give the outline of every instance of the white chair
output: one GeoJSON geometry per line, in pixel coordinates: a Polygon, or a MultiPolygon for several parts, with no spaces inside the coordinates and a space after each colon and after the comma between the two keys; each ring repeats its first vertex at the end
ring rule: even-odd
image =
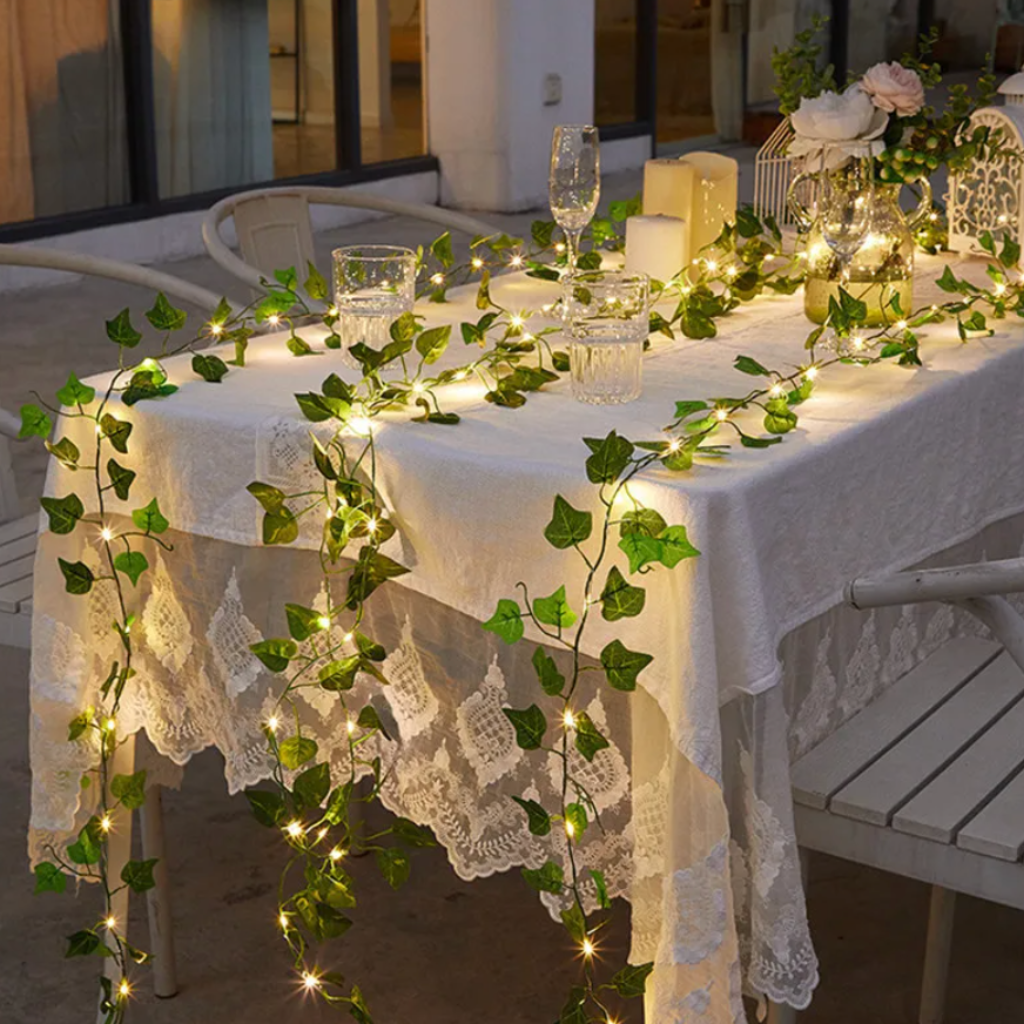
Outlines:
{"type": "MultiPolygon", "coordinates": [[[[0,643],[28,647],[30,642],[32,575],[39,515],[21,517],[10,458],[10,442],[17,439],[20,425],[13,415],[0,408],[0,643]]],[[[222,298],[207,289],[162,272],[109,259],[32,246],[0,245],[0,265],[30,266],[102,277],[139,286],[199,308],[205,314],[213,314],[222,298]]],[[[164,849],[160,786],[150,786],[141,816],[143,857],[159,859],[155,871],[156,887],[146,892],[151,951],[155,954],[153,969],[155,993],[166,998],[178,992],[170,912],[168,877],[164,849]]],[[[125,826],[111,841],[111,864],[121,865],[129,858],[131,829],[125,826]]],[[[118,771],[133,771],[135,742],[133,737],[118,748],[118,771]]],[[[115,898],[118,919],[127,921],[128,889],[122,889],[115,898]]],[[[233,301],[233,308],[242,309],[246,303],[233,301]]]]}
{"type": "Polygon", "coordinates": [[[961,892],[1024,910],[1024,641],[1024,622],[1003,595],[1024,592],[1023,559],[946,569],[908,572],[850,583],[847,601],[862,609],[939,600],[966,609],[988,627],[998,643],[969,636],[951,640],[795,764],[792,772],[797,840],[802,850],[819,851],[929,883],[932,887],[919,1024],[940,1024],[943,1018],[956,892],[961,892]]]}
{"type": "Polygon", "coordinates": [[[315,261],[310,203],[357,208],[414,218],[448,230],[460,231],[475,237],[500,234],[499,228],[467,215],[430,205],[404,202],[350,189],[323,187],[287,187],[255,190],[229,196],[215,204],[205,216],[202,228],[204,242],[211,258],[240,281],[262,294],[261,278],[270,279],[274,271],[295,266],[301,281],[308,263],[315,261]],[[221,225],[229,218],[233,219],[242,258],[236,255],[221,237],[221,225]]]}

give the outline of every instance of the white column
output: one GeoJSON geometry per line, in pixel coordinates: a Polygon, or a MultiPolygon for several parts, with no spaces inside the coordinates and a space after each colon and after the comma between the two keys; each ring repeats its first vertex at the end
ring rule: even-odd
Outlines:
{"type": "Polygon", "coordinates": [[[546,203],[549,148],[552,130],[559,123],[591,123],[593,116],[594,36],[594,0],[427,0],[425,7],[427,99],[430,150],[441,162],[441,202],[455,207],[501,211],[525,210],[546,203]],[[553,102],[549,75],[561,76],[561,100],[553,102]]]}
{"type": "Polygon", "coordinates": [[[390,128],[392,124],[390,46],[390,0],[358,0],[359,93],[362,125],[370,127],[390,128]]]}

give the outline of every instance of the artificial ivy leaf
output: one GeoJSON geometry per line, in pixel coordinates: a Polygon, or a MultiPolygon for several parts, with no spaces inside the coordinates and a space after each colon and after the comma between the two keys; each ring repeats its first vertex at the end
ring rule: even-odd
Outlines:
{"type": "Polygon", "coordinates": [[[386,581],[404,574],[410,571],[392,559],[384,555],[371,546],[367,545],[360,549],[359,555],[350,577],[348,586],[347,605],[350,609],[354,609],[367,598],[380,585],[386,581]]]}
{"type": "MultiPolygon", "coordinates": [[[[415,314],[406,311],[391,323],[389,333],[393,341],[405,343],[413,341],[419,327],[415,314]]],[[[404,348],[404,351],[409,351],[411,346],[404,348]]]]}
{"type": "Polygon", "coordinates": [[[349,1010],[352,1017],[356,1020],[357,1024],[373,1024],[371,1016],[361,992],[358,986],[353,985],[351,990],[349,1010]]]}
{"type": "Polygon", "coordinates": [[[315,907],[318,923],[318,934],[324,939],[337,938],[344,934],[352,925],[352,920],[325,902],[317,901],[315,907]]]}
{"type": "Polygon", "coordinates": [[[484,270],[478,288],[476,300],[476,307],[480,310],[488,310],[492,304],[489,290],[490,276],[490,270],[484,270]]]}
{"type": "Polygon", "coordinates": [[[259,323],[267,322],[271,317],[283,317],[298,303],[298,298],[293,291],[270,288],[264,297],[256,305],[254,311],[255,320],[259,323]]]}
{"type": "Polygon", "coordinates": [[[501,709],[511,723],[515,731],[517,745],[523,750],[535,750],[541,746],[547,727],[547,720],[542,710],[535,704],[524,710],[505,708],[501,709]]]}
{"type": "Polygon", "coordinates": [[[561,911],[561,918],[570,936],[576,943],[581,944],[587,937],[586,922],[579,904],[575,900],[569,908],[561,911]]]}
{"type": "Polygon", "coordinates": [[[100,952],[100,941],[95,932],[88,930],[82,930],[68,937],[68,945],[64,958],[70,958],[82,956],[88,956],[100,952]]]}
{"type": "Polygon", "coordinates": [[[407,853],[399,847],[391,847],[376,851],[376,861],[383,877],[392,888],[397,890],[409,879],[411,864],[407,853]]]}
{"type": "Polygon", "coordinates": [[[80,831],[76,841],[68,845],[67,854],[72,863],[83,865],[90,865],[98,863],[101,855],[101,832],[98,818],[93,816],[80,831]]]}
{"type": "Polygon", "coordinates": [[[586,989],[581,986],[573,986],[566,1002],[561,1009],[558,1024],[588,1024],[588,1016],[586,1010],[586,989]]]}
{"type": "Polygon", "coordinates": [[[742,372],[750,375],[765,376],[770,376],[770,371],[756,360],[748,356],[740,355],[735,358],[734,364],[734,368],[742,372]]]}
{"type": "Polygon", "coordinates": [[[573,802],[566,805],[564,812],[567,825],[567,832],[578,842],[582,837],[588,826],[588,820],[586,811],[582,804],[577,802],[573,802]]]}
{"type": "Polygon", "coordinates": [[[54,498],[44,497],[39,500],[49,519],[49,529],[56,534],[70,534],[84,514],[84,507],[77,495],[71,494],[63,498],[54,498]]]}
{"type": "Polygon", "coordinates": [[[644,607],[646,596],[644,589],[632,585],[627,582],[617,567],[613,566],[610,570],[601,596],[602,608],[602,616],[608,621],[615,621],[622,618],[640,615],[644,607]]]}
{"type": "Polygon", "coordinates": [[[624,536],[630,534],[638,533],[650,537],[658,537],[667,526],[666,520],[655,510],[647,507],[625,512],[622,516],[620,523],[620,535],[624,536]]]}
{"type": "Polygon", "coordinates": [[[533,221],[531,225],[531,236],[537,247],[542,249],[547,248],[552,244],[554,230],[556,225],[554,221],[546,221],[537,219],[533,221]]]}
{"type": "Polygon", "coordinates": [[[286,544],[292,543],[297,539],[299,531],[298,521],[292,512],[286,507],[282,506],[280,510],[274,513],[268,512],[263,516],[262,529],[263,543],[267,545],[286,544]]]}
{"type": "Polygon", "coordinates": [[[568,354],[562,351],[556,351],[552,353],[552,362],[554,369],[561,373],[567,373],[570,369],[570,362],[568,354]]]}
{"type": "Polygon", "coordinates": [[[533,835],[542,836],[549,834],[551,829],[551,821],[550,816],[540,803],[534,800],[521,798],[513,795],[511,798],[523,809],[527,816],[529,830],[533,835]]]}
{"type": "Polygon", "coordinates": [[[319,301],[323,301],[327,300],[329,293],[329,289],[327,281],[314,265],[311,261],[307,261],[307,266],[308,274],[303,286],[306,293],[310,298],[319,301]]]}
{"type": "Polygon", "coordinates": [[[317,808],[323,802],[330,790],[330,765],[325,762],[307,769],[297,776],[293,783],[293,792],[305,808],[317,808]]]}
{"type": "Polygon", "coordinates": [[[95,388],[82,384],[74,373],[71,373],[66,384],[56,392],[57,399],[63,406],[88,405],[95,399],[95,388]]]}
{"type": "Polygon", "coordinates": [[[249,789],[244,793],[258,822],[266,827],[274,827],[280,824],[286,814],[286,807],[283,797],[276,791],[249,789]]]}
{"type": "Polygon", "coordinates": [[[273,278],[284,288],[293,291],[297,288],[298,284],[297,272],[294,266],[273,271],[273,278]]]}
{"type": "Polygon", "coordinates": [[[253,482],[248,485],[247,489],[267,512],[274,513],[279,512],[283,505],[286,497],[283,491],[273,486],[259,482],[253,482]]]}
{"type": "Polygon", "coordinates": [[[111,782],[111,794],[130,810],[141,808],[145,802],[146,774],[144,769],[129,775],[115,775],[111,782]]]}
{"type": "Polygon", "coordinates": [[[84,711],[74,717],[69,724],[68,735],[68,741],[73,742],[80,738],[86,731],[91,723],[91,716],[88,711],[84,711]]]}
{"type": "Polygon", "coordinates": [[[228,365],[216,355],[197,353],[193,357],[191,365],[194,372],[208,382],[219,383],[228,372],[228,365]]]}
{"type": "Polygon", "coordinates": [[[54,443],[46,441],[45,445],[48,451],[64,465],[72,469],[78,469],[77,464],[80,458],[80,450],[70,439],[65,437],[54,443]]]}
{"type": "Polygon", "coordinates": [[[619,995],[625,998],[635,998],[644,994],[647,980],[654,967],[652,962],[639,965],[628,965],[615,974],[611,979],[611,983],[619,995]]]}
{"type": "Polygon", "coordinates": [[[677,420],[683,419],[694,413],[708,410],[708,403],[698,400],[688,400],[684,401],[677,401],[675,404],[675,416],[677,420]]]}
{"type": "Polygon", "coordinates": [[[149,534],[162,534],[169,528],[169,522],[160,511],[157,499],[153,498],[149,504],[142,508],[131,511],[132,519],[135,526],[140,530],[149,534]]]}
{"type": "Polygon", "coordinates": [[[839,301],[840,307],[847,318],[852,322],[859,322],[864,320],[867,315],[867,304],[862,300],[856,298],[843,288],[839,287],[839,301]]]}
{"type": "Polygon", "coordinates": [[[446,270],[454,265],[455,260],[452,248],[451,237],[450,232],[447,231],[432,242],[429,251],[442,265],[446,270]]]}
{"type": "Polygon", "coordinates": [[[147,319],[155,329],[165,331],[175,331],[184,327],[187,317],[185,312],[172,306],[164,294],[160,292],[153,307],[145,314],[147,319]]]}
{"type": "Polygon", "coordinates": [[[644,533],[632,532],[622,536],[618,543],[619,548],[626,554],[629,560],[629,568],[631,573],[636,573],[650,563],[660,561],[663,553],[663,545],[658,539],[651,537],[644,533]]]}
{"type": "Polygon", "coordinates": [[[293,332],[286,341],[286,346],[293,355],[298,357],[300,356],[313,355],[314,351],[310,345],[301,337],[293,332]]]}
{"type": "Polygon", "coordinates": [[[769,433],[778,434],[784,434],[794,429],[798,421],[796,414],[792,411],[786,399],[782,397],[768,400],[766,407],[766,414],[764,418],[764,426],[769,433]]]}
{"type": "Polygon", "coordinates": [[[544,536],[553,547],[560,549],[567,549],[588,539],[592,531],[592,513],[576,510],[560,494],[555,497],[552,519],[544,529],[544,536]]]}
{"type": "Polygon", "coordinates": [[[354,684],[362,659],[359,655],[352,655],[340,660],[332,661],[319,670],[318,677],[320,686],[324,689],[332,691],[346,691],[351,689],[354,684]]]}
{"type": "Polygon", "coordinates": [[[588,869],[594,883],[599,907],[603,909],[609,909],[611,905],[605,878],[602,872],[596,869],[588,869]]]}
{"type": "Polygon", "coordinates": [[[362,656],[372,661],[381,662],[386,658],[387,654],[386,650],[383,646],[364,634],[357,631],[355,635],[355,640],[357,648],[362,656]]]}
{"type": "Polygon", "coordinates": [[[688,305],[684,310],[679,322],[680,328],[686,337],[697,340],[711,338],[717,336],[717,328],[713,319],[698,309],[688,305]]]}
{"type": "MultiPolygon", "coordinates": [[[[740,439],[741,446],[754,449],[763,449],[771,447],[781,442],[781,437],[764,438],[741,434],[740,439]]],[[[896,346],[899,352],[903,351],[902,346],[896,346]]],[[[880,355],[884,357],[884,350],[880,355]]]]}
{"type": "Polygon", "coordinates": [[[310,608],[296,604],[289,603],[285,605],[285,609],[289,632],[293,639],[300,642],[306,640],[312,633],[320,631],[323,627],[319,620],[323,617],[320,612],[310,608]]]}
{"type": "Polygon", "coordinates": [[[534,600],[533,605],[533,612],[538,621],[544,624],[561,628],[570,628],[575,622],[577,617],[567,603],[564,585],[561,585],[552,595],[534,600]]]}
{"type": "Polygon", "coordinates": [[[575,747],[587,761],[592,761],[598,752],[610,745],[605,736],[597,729],[589,715],[585,712],[578,712],[575,716],[575,747]]]}
{"type": "Polygon", "coordinates": [[[290,661],[295,658],[298,652],[297,646],[292,640],[284,639],[266,639],[250,645],[250,651],[271,671],[277,673],[285,671],[290,661]]]}
{"type": "Polygon", "coordinates": [[[115,569],[125,574],[131,581],[133,586],[137,586],[140,575],[149,568],[149,564],[144,554],[140,552],[122,552],[115,557],[114,564],[115,569]]]}
{"type": "Polygon", "coordinates": [[[368,704],[361,709],[357,718],[357,725],[366,730],[379,730],[386,738],[390,740],[391,736],[385,727],[375,707],[371,704],[368,704]]]}
{"type": "Polygon", "coordinates": [[[121,311],[111,320],[105,321],[107,338],[120,346],[131,348],[135,347],[142,340],[142,334],[134,328],[130,321],[130,309],[126,308],[121,311]]]}
{"type": "Polygon", "coordinates": [[[108,413],[102,416],[99,423],[103,436],[109,441],[116,451],[126,455],[128,449],[128,440],[133,428],[132,423],[117,418],[108,413]]]}
{"type": "Polygon", "coordinates": [[[689,542],[686,529],[683,525],[670,526],[657,538],[662,546],[660,560],[667,568],[672,568],[680,561],[684,559],[699,556],[700,552],[689,542]]]}
{"type": "Polygon", "coordinates": [[[122,500],[127,500],[133,482],[136,477],[136,472],[120,465],[113,459],[109,459],[106,468],[113,489],[118,498],[122,500]]]}
{"type": "Polygon", "coordinates": [[[422,332],[416,340],[416,348],[427,364],[431,364],[437,361],[448,347],[452,329],[452,325],[445,325],[422,332]]]}
{"type": "Polygon", "coordinates": [[[621,437],[613,430],[603,439],[583,439],[593,454],[586,460],[586,471],[589,481],[596,484],[614,482],[629,464],[634,448],[631,442],[621,437]]]}
{"type": "Polygon", "coordinates": [[[545,693],[552,697],[561,694],[565,684],[565,678],[558,669],[553,658],[546,653],[542,647],[538,646],[535,650],[532,658],[532,662],[538,677],[541,686],[545,693]]]}
{"type": "Polygon", "coordinates": [[[318,751],[318,744],[312,739],[298,735],[287,737],[280,745],[279,750],[282,764],[286,769],[293,770],[315,757],[318,751]]]}
{"type": "Polygon", "coordinates": [[[1004,233],[1003,240],[1003,248],[999,258],[1002,265],[1009,269],[1016,268],[1020,260],[1021,254],[1021,248],[1015,239],[1013,239],[1009,233],[1004,233]]]}
{"type": "Polygon", "coordinates": [[[554,861],[549,860],[539,869],[521,868],[521,874],[525,881],[534,889],[541,892],[561,893],[564,882],[564,875],[562,867],[554,861]]]}
{"type": "Polygon", "coordinates": [[[392,825],[391,830],[395,837],[403,844],[412,848],[429,848],[436,847],[438,843],[429,829],[403,817],[397,817],[392,825]]]}
{"type": "Polygon", "coordinates": [[[500,599],[495,612],[490,619],[482,624],[482,628],[495,633],[507,644],[512,644],[518,641],[524,634],[523,615],[517,602],[510,599],[500,599]]]}
{"type": "Polygon", "coordinates": [[[67,877],[58,866],[48,862],[44,862],[37,865],[34,870],[36,879],[34,891],[36,895],[45,892],[63,893],[66,889],[67,883],[67,877]]]}
{"type": "Polygon", "coordinates": [[[121,879],[134,893],[142,893],[155,887],[155,880],[153,876],[153,871],[157,862],[156,858],[138,861],[128,860],[121,872],[121,879]]]}
{"type": "Polygon", "coordinates": [[[53,425],[51,417],[38,406],[30,403],[22,405],[20,409],[21,423],[18,438],[27,438],[33,436],[37,436],[45,439],[49,434],[53,425]]]}
{"type": "Polygon", "coordinates": [[[600,659],[609,683],[613,688],[624,691],[631,691],[635,689],[638,675],[654,659],[651,655],[629,650],[616,638],[604,647],[600,655],[600,659]]]}
{"type": "Polygon", "coordinates": [[[62,558],[58,558],[58,563],[65,580],[66,592],[75,595],[82,595],[88,593],[96,580],[92,571],[84,562],[68,562],[62,558]]]}

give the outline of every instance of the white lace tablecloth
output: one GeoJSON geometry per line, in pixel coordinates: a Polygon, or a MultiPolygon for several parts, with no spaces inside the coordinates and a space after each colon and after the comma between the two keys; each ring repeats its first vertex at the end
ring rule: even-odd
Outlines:
{"type": "MultiPolygon", "coordinates": [[[[795,432],[766,452],[738,448],[684,476],[651,470],[632,489],[671,523],[684,523],[703,557],[648,576],[648,607],[638,619],[592,629],[587,653],[594,656],[612,635],[656,656],[631,704],[603,689],[588,710],[614,743],[585,767],[607,831],[584,846],[586,856],[633,905],[633,959],[657,961],[647,1002],[650,1020],[726,1024],[745,1021],[741,990],[805,1007],[818,978],[799,882],[788,783],[789,755],[806,750],[957,628],[951,613],[922,609],[865,616],[838,609],[843,585],[854,575],[904,567],[943,553],[972,557],[1017,555],[1024,509],[1024,422],[1018,397],[1024,374],[1024,330],[1012,319],[993,337],[960,343],[954,324],[928,329],[921,369],[836,367],[823,374],[795,432]]],[[[373,630],[394,643],[387,696],[401,739],[386,755],[394,767],[385,802],[436,831],[458,873],[469,879],[563,854],[530,834],[507,800],[510,793],[553,797],[554,766],[517,748],[500,707],[532,698],[532,672],[517,649],[506,649],[478,627],[521,578],[539,595],[564,583],[581,592],[580,567],[542,540],[555,492],[582,508],[596,500],[583,472],[583,436],[600,437],[613,428],[633,439],[657,438],[677,399],[744,394],[750,382],[731,367],[740,352],[776,368],[800,365],[808,327],[799,296],[762,298],[729,317],[715,341],[657,340],[645,361],[643,399],[622,408],[579,405],[560,382],[515,411],[491,406],[472,382],[446,388],[445,406],[463,416],[456,428],[385,422],[377,430],[378,480],[398,528],[393,554],[413,571],[372,599],[373,630]]],[[[145,644],[121,723],[146,730],[158,753],[178,765],[209,744],[222,750],[232,791],[268,775],[259,728],[275,681],[247,650],[261,636],[284,635],[283,603],[320,601],[311,533],[289,550],[260,547],[260,510],[245,488],[255,478],[295,492],[316,481],[308,465],[308,430],[292,394],[315,389],[329,372],[347,373],[335,354],[295,359],[276,335],[252,343],[247,366],[215,386],[197,380],[182,359],[166,363],[178,394],[125,411],[135,426],[128,465],[140,472],[126,511],[156,496],[174,528],[175,552],[159,556],[136,592],[145,644]]],[[[80,529],[68,537],[42,536],[37,564],[33,632],[31,853],[81,820],[80,752],[66,741],[67,722],[104,678],[111,615],[102,586],[85,599],[66,596],[55,556],[96,563],[95,539],[80,529]]],[[[552,286],[514,274],[491,285],[495,299],[513,310],[552,301],[552,286]]],[[[343,725],[328,700],[308,696],[305,725],[327,750],[343,725]]],[[[431,321],[476,319],[471,293],[422,311],[431,321]]],[[[71,474],[52,464],[47,492],[63,496],[77,484],[71,474]]],[[[941,293],[922,280],[917,303],[939,301],[941,293]]],[[[934,277],[940,262],[923,260],[922,277],[934,277]]]]}

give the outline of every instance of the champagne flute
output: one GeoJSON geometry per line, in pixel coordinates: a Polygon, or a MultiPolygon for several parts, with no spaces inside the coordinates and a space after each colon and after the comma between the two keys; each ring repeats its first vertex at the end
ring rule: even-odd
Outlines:
{"type": "Polygon", "coordinates": [[[869,154],[856,152],[850,154],[848,145],[844,152],[828,147],[823,150],[818,209],[822,238],[840,261],[843,282],[849,283],[851,261],[864,244],[872,225],[873,161],[869,154]]]}
{"type": "Polygon", "coordinates": [[[579,254],[580,237],[595,214],[600,196],[600,166],[598,129],[590,125],[560,125],[555,127],[552,140],[549,185],[549,201],[554,220],[565,232],[568,248],[568,265],[570,273],[575,270],[579,254]]]}

